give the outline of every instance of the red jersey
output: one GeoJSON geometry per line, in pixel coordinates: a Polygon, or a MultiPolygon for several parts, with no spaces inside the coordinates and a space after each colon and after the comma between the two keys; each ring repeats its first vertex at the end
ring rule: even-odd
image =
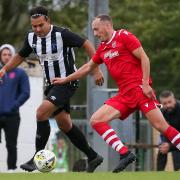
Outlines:
{"type": "Polygon", "coordinates": [[[132,51],[142,46],[139,40],[131,33],[123,29],[118,31],[114,31],[113,35],[110,41],[108,42],[101,42],[97,50],[95,55],[92,58],[93,61],[98,64],[105,63],[109,72],[111,76],[116,82],[120,90],[120,94],[124,94],[131,89],[136,87],[142,85],[142,72],[141,63],[140,59],[137,59],[132,53],[132,51]]]}

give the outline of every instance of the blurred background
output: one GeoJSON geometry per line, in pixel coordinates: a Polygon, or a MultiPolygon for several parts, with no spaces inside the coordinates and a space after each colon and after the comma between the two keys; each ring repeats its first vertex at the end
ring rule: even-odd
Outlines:
{"type": "MultiPolygon", "coordinates": [[[[175,0],[171,1],[165,0],[136,0],[78,0],[0,0],[0,45],[6,43],[14,45],[17,51],[22,45],[26,32],[31,29],[28,12],[31,7],[41,4],[48,7],[50,11],[50,17],[53,24],[60,26],[67,27],[84,37],[88,37],[97,47],[98,42],[93,38],[91,30],[91,21],[94,16],[100,13],[107,13],[111,15],[116,29],[126,29],[134,33],[140,40],[151,61],[151,75],[153,79],[153,85],[158,96],[161,91],[165,89],[169,89],[173,91],[178,99],[180,96],[180,38],[179,34],[180,28],[180,0],[175,0]]],[[[86,134],[90,142],[98,152],[104,156],[105,160],[103,164],[97,171],[108,171],[113,169],[117,163],[119,158],[117,154],[105,145],[105,144],[92,130],[89,125],[88,120],[90,116],[107,98],[112,96],[117,92],[115,84],[107,74],[105,84],[101,89],[93,85],[90,77],[82,79],[80,82],[79,88],[72,99],[72,116],[73,120],[86,134]]],[[[125,121],[121,122],[117,120],[111,124],[126,144],[138,155],[138,162],[127,170],[147,171],[156,169],[155,161],[157,152],[158,136],[157,132],[150,127],[147,121],[140,112],[136,112],[125,121]]],[[[36,126],[35,111],[43,97],[43,80],[41,74],[41,69],[37,59],[32,54],[22,66],[29,74],[31,86],[31,97],[25,105],[21,109],[21,113],[22,119],[18,141],[18,165],[29,159],[32,155],[34,151],[34,144],[36,126]]],[[[75,164],[79,159],[83,159],[84,155],[79,153],[65,138],[58,134],[57,126],[52,119],[52,132],[47,149],[51,149],[58,154],[56,145],[58,139],[65,139],[59,146],[61,153],[64,149],[65,154],[64,167],[57,167],[57,171],[72,171],[75,164]]],[[[6,150],[2,132],[2,142],[0,145],[0,151],[3,155],[0,158],[0,171],[6,170],[6,150]]],[[[76,50],[76,62],[78,67],[85,63],[88,59],[82,50],[76,50]]],[[[173,170],[171,156],[169,156],[167,170],[173,170]]],[[[106,75],[105,70],[101,67],[106,75]]]]}

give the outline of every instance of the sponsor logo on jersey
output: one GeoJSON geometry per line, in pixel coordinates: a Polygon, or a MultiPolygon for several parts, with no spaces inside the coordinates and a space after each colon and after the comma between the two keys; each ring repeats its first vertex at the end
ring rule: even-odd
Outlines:
{"type": "Polygon", "coordinates": [[[53,61],[58,60],[58,54],[50,54],[52,55],[46,54],[42,54],[41,56],[41,60],[44,61],[53,61]]]}
{"type": "Polygon", "coordinates": [[[117,56],[119,56],[119,52],[117,51],[111,52],[111,50],[109,51],[108,52],[104,54],[104,59],[108,58],[111,59],[117,56]]]}
{"type": "Polygon", "coordinates": [[[115,48],[116,46],[116,42],[114,42],[116,41],[112,42],[112,48],[115,48]]]}

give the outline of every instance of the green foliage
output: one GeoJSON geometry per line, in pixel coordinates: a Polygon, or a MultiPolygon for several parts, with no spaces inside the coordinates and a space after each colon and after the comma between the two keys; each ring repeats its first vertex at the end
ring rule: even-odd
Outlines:
{"type": "MultiPolygon", "coordinates": [[[[0,20],[1,24],[0,27],[1,35],[0,33],[1,44],[5,43],[9,43],[15,45],[17,49],[18,48],[21,47],[25,35],[27,30],[28,31],[31,27],[30,25],[29,14],[29,10],[32,6],[37,5],[37,0],[1,0],[0,3],[0,20]]],[[[41,0],[39,2],[45,5],[52,4],[52,0],[41,0]]]]}
{"type": "MultiPolygon", "coordinates": [[[[77,33],[84,37],[86,37],[88,13],[87,15],[88,1],[78,0],[71,0],[57,1],[59,6],[59,7],[55,6],[52,2],[52,0],[25,0],[27,1],[21,0],[0,0],[0,19],[1,23],[0,27],[1,35],[0,33],[1,44],[5,43],[9,43],[15,45],[18,50],[23,43],[26,32],[31,28],[30,24],[29,15],[29,9],[34,6],[40,4],[46,6],[50,11],[50,16],[53,24],[57,24],[56,25],[70,28],[72,31],[77,33]]],[[[82,79],[79,84],[80,87],[76,93],[72,100],[74,104],[86,104],[86,79],[82,79]]],[[[75,49],[77,66],[79,67],[87,61],[87,57],[85,53],[81,48],[75,49]]]]}
{"type": "Polygon", "coordinates": [[[166,89],[170,89],[174,91],[178,98],[180,95],[180,88],[179,84],[180,80],[180,75],[179,71],[180,67],[180,38],[179,33],[180,25],[178,21],[180,17],[180,1],[176,0],[171,1],[163,0],[153,0],[149,1],[145,0],[140,0],[136,1],[132,0],[125,0],[117,1],[119,0],[110,1],[110,13],[113,17],[116,28],[126,28],[130,31],[134,33],[141,41],[143,46],[147,53],[150,58],[151,64],[151,74],[153,78],[154,86],[158,93],[162,90],[166,89]]]}
{"type": "Polygon", "coordinates": [[[24,29],[25,25],[26,27],[28,22],[24,21],[24,17],[26,17],[27,5],[23,0],[18,1],[14,0],[1,0],[0,5],[0,27],[1,35],[0,33],[1,44],[4,43],[10,43],[17,44],[17,43],[21,38],[21,34],[24,29]]]}
{"type": "MultiPolygon", "coordinates": [[[[115,29],[125,28],[132,32],[140,39],[145,50],[150,58],[151,64],[151,74],[153,78],[154,86],[158,93],[164,89],[170,89],[174,91],[176,95],[180,98],[180,88],[179,84],[180,75],[179,71],[180,67],[180,38],[179,33],[180,25],[179,21],[180,17],[180,0],[175,0],[171,1],[165,0],[153,0],[149,1],[145,0],[109,0],[110,14],[113,18],[115,29]]],[[[28,12],[29,8],[37,4],[37,0],[0,0],[0,18],[1,24],[0,28],[1,32],[0,37],[1,43],[12,43],[18,48],[20,47],[23,41],[26,31],[30,28],[28,12]]],[[[85,37],[87,33],[88,13],[88,1],[80,0],[65,0],[57,1],[60,5],[61,8],[52,5],[52,0],[38,0],[39,3],[49,7],[50,11],[50,16],[52,20],[53,24],[68,27],[73,31],[85,37]]],[[[86,79],[80,81],[80,88],[76,94],[74,103],[78,102],[85,103],[86,99],[86,94],[84,90],[86,89],[86,79]]],[[[87,58],[83,50],[76,49],[76,60],[78,67],[84,63],[87,59],[87,58]]],[[[116,86],[111,82],[111,87],[116,86]]]]}
{"type": "MultiPolygon", "coordinates": [[[[53,23],[54,24],[61,26],[66,27],[70,29],[74,32],[77,33],[83,37],[86,37],[87,35],[87,26],[88,12],[87,14],[88,5],[87,1],[76,1],[78,0],[74,1],[76,2],[72,7],[70,3],[68,3],[66,4],[61,11],[52,11],[51,9],[51,15],[53,23]]],[[[86,78],[79,80],[79,87],[72,99],[72,104],[86,104],[86,78]]],[[[84,64],[87,60],[88,59],[87,56],[82,48],[75,48],[76,59],[76,63],[77,67],[79,67],[84,64]]]]}

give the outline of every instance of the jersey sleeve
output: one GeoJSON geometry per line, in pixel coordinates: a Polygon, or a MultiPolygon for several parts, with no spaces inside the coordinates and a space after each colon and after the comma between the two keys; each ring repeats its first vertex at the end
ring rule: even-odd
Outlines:
{"type": "Polygon", "coordinates": [[[29,54],[31,54],[33,50],[29,44],[28,38],[28,34],[27,34],[24,41],[23,47],[19,50],[18,54],[22,57],[24,57],[24,58],[29,56],[29,54]]]}
{"type": "Polygon", "coordinates": [[[81,47],[85,41],[86,40],[78,35],[79,34],[74,33],[67,29],[64,29],[62,32],[62,37],[64,45],[68,47],[81,47]]]}
{"type": "Polygon", "coordinates": [[[100,56],[100,51],[101,47],[99,46],[95,54],[93,55],[92,59],[94,63],[98,64],[102,64],[103,62],[100,56]]]}
{"type": "Polygon", "coordinates": [[[140,47],[141,47],[141,44],[137,37],[131,33],[125,30],[124,29],[121,33],[121,35],[125,44],[126,48],[130,51],[131,51],[131,52],[140,47]]]}

